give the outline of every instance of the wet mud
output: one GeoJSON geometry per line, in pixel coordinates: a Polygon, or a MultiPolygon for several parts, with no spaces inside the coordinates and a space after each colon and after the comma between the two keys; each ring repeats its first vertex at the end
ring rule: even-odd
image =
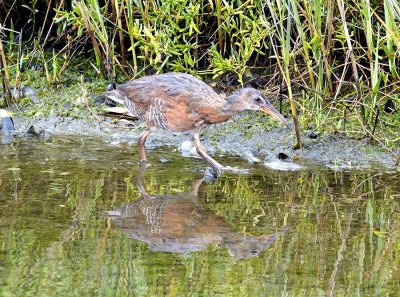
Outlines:
{"type": "MultiPolygon", "coordinates": [[[[331,168],[338,169],[364,169],[373,166],[382,166],[388,169],[395,169],[399,170],[399,166],[395,166],[395,159],[394,155],[373,143],[368,139],[352,139],[340,134],[310,135],[311,131],[302,131],[303,148],[295,150],[292,147],[295,142],[294,131],[277,125],[268,129],[263,121],[267,121],[266,117],[251,117],[246,113],[235,117],[225,123],[209,126],[202,129],[201,140],[204,146],[210,154],[219,157],[224,155],[237,156],[246,160],[251,163],[261,163],[268,164],[276,162],[290,162],[294,164],[299,164],[312,162],[321,163],[331,168]],[[285,156],[284,161],[280,161],[281,156],[285,156]]],[[[54,116],[39,118],[33,118],[22,116],[14,116],[16,135],[23,136],[32,125],[36,132],[43,137],[50,137],[54,135],[69,135],[98,137],[106,142],[114,144],[122,144],[137,145],[137,138],[146,128],[138,122],[133,122],[126,120],[120,120],[117,124],[113,124],[113,120],[106,117],[101,122],[93,117],[82,119],[76,119],[54,116]]],[[[150,150],[162,146],[169,146],[174,150],[180,151],[182,146],[185,154],[195,154],[195,150],[186,149],[191,138],[190,133],[176,133],[161,131],[154,131],[149,137],[145,147],[150,150]]],[[[394,148],[394,153],[400,154],[400,146],[394,148]]],[[[280,166],[284,169],[289,166],[280,166]]]]}

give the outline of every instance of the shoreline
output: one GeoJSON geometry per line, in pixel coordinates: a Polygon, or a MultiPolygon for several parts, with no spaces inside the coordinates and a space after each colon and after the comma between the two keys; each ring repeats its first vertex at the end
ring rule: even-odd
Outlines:
{"type": "MultiPolygon", "coordinates": [[[[395,157],[389,152],[365,139],[357,140],[338,134],[319,135],[316,139],[309,138],[307,130],[302,132],[303,149],[292,150],[292,146],[295,142],[294,131],[278,126],[266,130],[262,124],[263,118],[250,118],[245,114],[237,116],[225,123],[209,126],[202,129],[201,136],[202,144],[210,155],[226,155],[237,156],[251,163],[266,162],[279,162],[278,154],[281,154],[294,162],[283,162],[286,163],[301,164],[305,162],[320,163],[327,167],[337,169],[362,169],[377,166],[382,166],[388,169],[400,170],[400,166],[395,166],[395,157]]],[[[25,135],[30,126],[34,126],[36,132],[43,131],[44,137],[59,136],[66,135],[96,137],[110,144],[120,144],[137,145],[137,140],[143,129],[129,129],[133,122],[126,120],[122,120],[116,125],[128,128],[114,128],[91,117],[84,119],[73,119],[68,117],[52,116],[41,118],[29,117],[15,114],[14,118],[16,135],[25,135]]],[[[191,135],[187,133],[177,133],[158,130],[151,133],[145,147],[149,149],[165,146],[171,146],[179,150],[183,142],[191,139],[191,135]]],[[[105,123],[112,124],[111,118],[104,118],[105,123]]],[[[393,151],[398,155],[400,154],[400,146],[393,151]]]]}

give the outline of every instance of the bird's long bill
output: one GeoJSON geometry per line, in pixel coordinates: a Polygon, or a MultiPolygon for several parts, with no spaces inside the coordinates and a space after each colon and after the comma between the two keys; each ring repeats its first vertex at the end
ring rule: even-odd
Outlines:
{"type": "Polygon", "coordinates": [[[271,104],[266,104],[268,105],[263,108],[263,111],[269,114],[275,119],[283,123],[284,124],[285,124],[288,128],[289,124],[285,117],[276,110],[271,104]]]}

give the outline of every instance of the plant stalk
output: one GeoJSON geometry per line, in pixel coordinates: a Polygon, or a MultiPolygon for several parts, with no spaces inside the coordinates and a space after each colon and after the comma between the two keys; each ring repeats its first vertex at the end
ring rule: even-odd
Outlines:
{"type": "Polygon", "coordinates": [[[5,101],[4,103],[5,107],[7,107],[11,105],[11,93],[9,81],[10,81],[9,76],[7,64],[7,61],[3,46],[3,42],[1,38],[0,40],[0,66],[2,79],[3,89],[5,101]]]}
{"type": "Polygon", "coordinates": [[[107,77],[107,74],[104,63],[105,63],[105,60],[101,51],[93,30],[86,12],[85,6],[83,5],[81,0],[77,0],[76,3],[82,15],[82,18],[87,31],[90,39],[92,41],[95,52],[99,60],[100,74],[101,72],[102,77],[107,77]]]}

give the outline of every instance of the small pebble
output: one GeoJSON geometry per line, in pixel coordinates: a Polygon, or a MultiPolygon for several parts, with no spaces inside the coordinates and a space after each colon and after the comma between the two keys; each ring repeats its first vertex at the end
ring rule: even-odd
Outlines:
{"type": "Polygon", "coordinates": [[[180,151],[183,153],[190,153],[192,148],[193,148],[193,144],[192,141],[183,141],[180,147],[180,151]]]}
{"type": "Polygon", "coordinates": [[[278,153],[277,156],[278,159],[282,161],[290,161],[290,158],[287,154],[283,153],[278,153]]]}
{"type": "Polygon", "coordinates": [[[194,146],[192,141],[183,141],[179,149],[180,150],[182,155],[187,157],[194,156],[198,156],[198,154],[195,146],[194,146]]]}
{"type": "Polygon", "coordinates": [[[390,99],[388,99],[385,104],[384,107],[384,111],[387,113],[391,114],[395,112],[395,106],[392,100],[390,99]]]}
{"type": "Polygon", "coordinates": [[[317,139],[320,133],[318,132],[314,132],[316,131],[312,132],[308,135],[309,137],[309,138],[313,139],[317,139]]]}

